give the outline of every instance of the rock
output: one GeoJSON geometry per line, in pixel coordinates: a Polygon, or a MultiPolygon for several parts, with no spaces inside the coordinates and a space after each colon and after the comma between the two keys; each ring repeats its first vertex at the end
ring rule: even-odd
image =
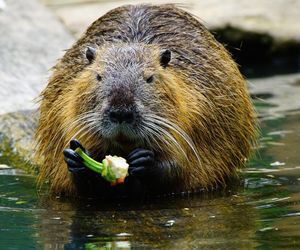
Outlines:
{"type": "Polygon", "coordinates": [[[299,27],[296,20],[300,21],[299,8],[300,10],[300,2],[297,0],[276,0],[272,1],[266,0],[254,0],[250,1],[246,0],[229,0],[225,1],[217,0],[208,0],[204,1],[198,1],[194,8],[197,9],[197,15],[207,22],[209,28],[214,29],[219,29],[223,27],[229,26],[246,31],[267,34],[279,41],[294,40],[298,40],[300,43],[300,38],[299,27]]]}
{"type": "Polygon", "coordinates": [[[0,10],[3,10],[6,6],[5,2],[3,1],[5,0],[0,0],[0,10]]]}
{"type": "MultiPolygon", "coordinates": [[[[296,0],[277,0],[273,1],[265,0],[228,0],[224,1],[220,0],[187,0],[182,4],[178,4],[178,0],[164,0],[163,3],[174,3],[193,14],[212,31],[218,40],[226,45],[237,63],[246,67],[242,69],[243,73],[248,75],[247,69],[255,67],[259,67],[262,65],[257,66],[257,61],[265,65],[269,65],[281,73],[283,73],[281,69],[287,65],[292,65],[291,71],[300,71],[300,34],[299,30],[300,16],[299,12],[300,6],[300,1],[296,0]]],[[[149,3],[149,1],[123,0],[125,1],[104,1],[91,3],[84,0],[78,0],[72,5],[69,0],[63,0],[64,4],[58,4],[56,0],[45,0],[52,3],[52,7],[56,13],[63,21],[70,30],[78,37],[82,34],[91,23],[110,10],[119,6],[127,4],[149,3]]],[[[151,4],[161,4],[161,0],[152,0],[151,4]]]]}
{"type": "MultiPolygon", "coordinates": [[[[74,39],[69,33],[51,12],[35,0],[28,0],[24,1],[14,0],[5,0],[6,7],[0,10],[0,53],[1,57],[0,64],[0,114],[11,112],[22,109],[29,109],[34,107],[33,99],[36,98],[41,90],[45,85],[49,69],[54,65],[56,61],[62,54],[63,50],[68,48],[74,39]]],[[[3,7],[4,1],[1,1],[3,7]]]]}
{"type": "Polygon", "coordinates": [[[0,163],[19,168],[26,170],[31,172],[35,170],[32,157],[34,149],[33,139],[36,126],[37,122],[37,112],[32,110],[26,110],[13,113],[10,113],[0,116],[0,163]]]}
{"type": "MultiPolygon", "coordinates": [[[[276,0],[272,1],[266,0],[228,0],[224,1],[220,0],[186,0],[181,6],[185,9],[194,14],[211,30],[223,29],[229,26],[241,30],[258,33],[267,34],[273,37],[279,42],[290,40],[294,40],[300,42],[300,34],[299,30],[300,16],[299,12],[300,6],[300,1],[296,0],[276,0]]],[[[126,4],[149,3],[149,1],[145,1],[127,0],[119,2],[111,1],[103,1],[96,3],[86,3],[86,1],[81,0],[82,4],[70,5],[57,5],[54,9],[57,14],[72,31],[78,36],[86,29],[88,25],[111,9],[126,4]]],[[[165,0],[164,3],[176,3],[181,2],[176,0],[165,0]]],[[[161,0],[152,0],[151,4],[162,4],[161,0]]]]}

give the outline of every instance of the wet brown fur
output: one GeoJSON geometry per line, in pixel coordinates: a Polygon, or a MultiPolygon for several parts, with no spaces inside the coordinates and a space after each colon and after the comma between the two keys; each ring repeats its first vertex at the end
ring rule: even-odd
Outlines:
{"type": "Polygon", "coordinates": [[[86,46],[97,45],[100,51],[105,48],[104,44],[124,44],[138,43],[146,48],[153,48],[153,52],[150,56],[159,72],[159,82],[155,90],[159,98],[152,101],[159,104],[163,111],[163,116],[179,126],[192,140],[200,160],[196,156],[189,145],[174,131],[168,130],[184,150],[187,157],[174,146],[163,144],[158,145],[154,143],[152,146],[158,157],[163,160],[175,161],[179,167],[169,172],[166,180],[174,175],[179,178],[179,184],[174,185],[173,191],[195,190],[201,187],[210,188],[224,184],[225,179],[229,176],[235,175],[237,169],[244,165],[245,160],[249,155],[256,136],[255,115],[247,90],[246,84],[236,65],[222,45],[218,43],[210,33],[196,19],[186,12],[171,5],[152,6],[148,5],[118,7],[100,18],[91,25],[83,36],[70,48],[56,66],[47,86],[41,95],[40,116],[39,125],[36,133],[37,145],[36,157],[41,165],[39,181],[49,180],[51,192],[73,194],[75,190],[66,165],[63,160],[62,152],[76,132],[81,135],[80,142],[94,154],[100,151],[108,151],[101,137],[80,131],[80,126],[70,128],[70,120],[87,111],[88,107],[82,103],[93,101],[96,86],[92,84],[95,76],[85,69],[90,66],[84,56],[86,46]],[[159,65],[159,51],[162,47],[172,50],[172,59],[168,68],[162,69],[159,65]]]}

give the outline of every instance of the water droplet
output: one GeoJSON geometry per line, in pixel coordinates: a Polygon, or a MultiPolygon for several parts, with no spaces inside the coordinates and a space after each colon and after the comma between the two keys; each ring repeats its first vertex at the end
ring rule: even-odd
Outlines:
{"type": "Polygon", "coordinates": [[[257,206],[255,208],[259,209],[270,208],[275,206],[272,204],[267,204],[263,205],[257,206]]]}
{"type": "Polygon", "coordinates": [[[175,224],[175,220],[169,220],[163,225],[167,227],[171,227],[175,224]]]}
{"type": "Polygon", "coordinates": [[[294,213],[290,213],[283,216],[285,217],[291,217],[296,216],[300,216],[300,212],[296,212],[294,213]]]}
{"type": "Polygon", "coordinates": [[[270,163],[270,166],[283,166],[286,164],[283,162],[275,161],[277,162],[270,163]]]}
{"type": "MultiPolygon", "coordinates": [[[[276,228],[272,227],[266,227],[258,230],[261,232],[263,232],[272,230],[276,230],[276,228]]],[[[277,228],[277,230],[278,230],[278,229],[277,228]]]]}
{"type": "MultiPolygon", "coordinates": [[[[4,164],[0,164],[0,170],[5,169],[10,169],[12,168],[4,164]]],[[[1,153],[0,155],[1,157],[1,153]]]]}
{"type": "Polygon", "coordinates": [[[294,131],[288,130],[281,130],[283,131],[278,131],[270,132],[267,134],[271,136],[274,135],[283,135],[292,133],[294,131]]]}
{"type": "Polygon", "coordinates": [[[132,234],[124,232],[125,233],[121,233],[115,235],[118,237],[127,237],[132,236],[132,234]]]}

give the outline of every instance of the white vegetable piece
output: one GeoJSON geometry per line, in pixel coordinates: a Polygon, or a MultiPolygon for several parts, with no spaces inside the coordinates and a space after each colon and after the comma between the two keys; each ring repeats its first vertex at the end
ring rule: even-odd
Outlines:
{"type": "Polygon", "coordinates": [[[121,157],[108,155],[108,157],[107,155],[103,161],[103,164],[110,169],[113,174],[114,172],[114,174],[117,179],[120,178],[124,178],[126,177],[128,173],[128,169],[129,165],[124,158],[121,157]]]}

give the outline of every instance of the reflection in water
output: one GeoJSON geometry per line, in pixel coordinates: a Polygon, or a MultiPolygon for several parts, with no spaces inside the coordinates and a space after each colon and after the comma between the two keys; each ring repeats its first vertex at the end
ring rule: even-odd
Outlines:
{"type": "MultiPolygon", "coordinates": [[[[181,197],[164,197],[141,201],[127,201],[115,202],[88,200],[83,201],[63,199],[58,197],[50,198],[44,194],[37,196],[34,184],[34,178],[0,165],[0,249],[145,249],[270,249],[300,249],[300,154],[298,153],[300,144],[300,111],[295,102],[292,111],[283,109],[281,104],[285,99],[280,99],[276,102],[278,95],[266,92],[262,87],[262,95],[256,92],[257,96],[267,99],[257,101],[256,105],[260,112],[262,133],[259,145],[259,152],[251,161],[248,168],[242,171],[243,180],[241,184],[219,193],[200,194],[181,197]]],[[[292,86],[299,89],[299,85],[292,86]]]]}
{"type": "MultiPolygon", "coordinates": [[[[226,194],[220,194],[216,197],[206,197],[198,195],[190,197],[159,199],[138,203],[112,203],[103,205],[94,201],[72,203],[60,200],[47,202],[47,208],[40,215],[40,237],[48,243],[61,242],[61,244],[55,244],[55,249],[82,249],[86,246],[91,247],[118,246],[122,249],[139,248],[176,249],[195,248],[200,245],[202,249],[229,248],[246,249],[257,244],[252,240],[255,235],[256,227],[256,211],[252,205],[247,204],[245,197],[237,195],[226,194]],[[60,218],[60,223],[48,223],[54,218],[60,218]]],[[[48,245],[48,249],[53,249],[54,245],[48,245]]]]}

